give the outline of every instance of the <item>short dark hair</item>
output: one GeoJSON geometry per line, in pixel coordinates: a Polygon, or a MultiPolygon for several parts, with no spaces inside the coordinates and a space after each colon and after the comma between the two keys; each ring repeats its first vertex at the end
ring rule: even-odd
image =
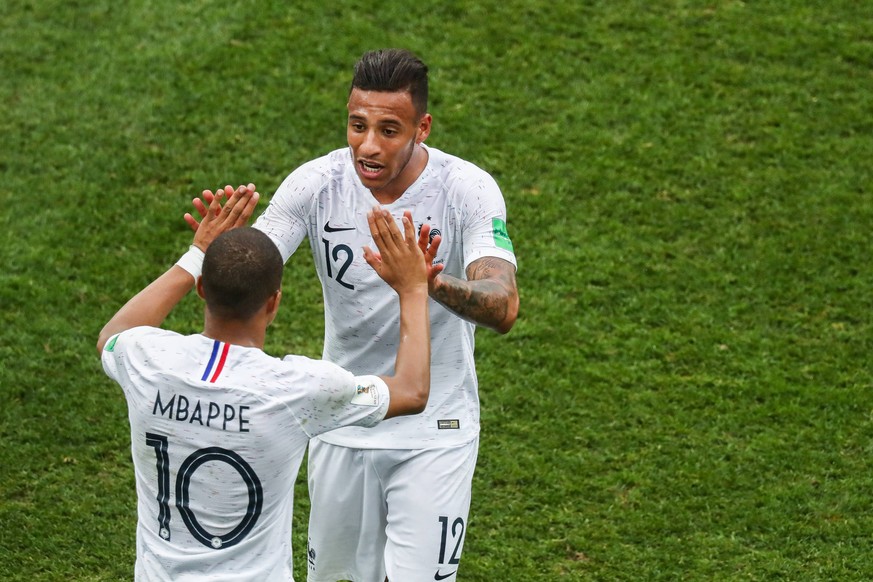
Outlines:
{"type": "Polygon", "coordinates": [[[248,319],[257,312],[276,291],[280,290],[283,270],[283,260],[277,247],[267,235],[251,227],[240,227],[221,234],[210,244],[205,254],[202,270],[202,287],[207,306],[211,313],[224,318],[240,320],[248,319]]]}
{"type": "Polygon", "coordinates": [[[428,100],[428,68],[416,55],[406,49],[381,49],[365,52],[354,67],[354,73],[350,91],[356,88],[363,90],[391,92],[409,92],[417,114],[422,115],[427,112],[428,100]]]}

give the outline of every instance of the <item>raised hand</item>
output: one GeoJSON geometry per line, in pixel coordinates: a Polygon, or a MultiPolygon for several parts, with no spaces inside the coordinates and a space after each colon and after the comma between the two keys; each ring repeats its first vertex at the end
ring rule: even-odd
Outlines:
{"type": "Polygon", "coordinates": [[[404,231],[402,234],[390,212],[381,208],[374,208],[368,212],[367,217],[372,237],[379,252],[375,252],[368,247],[364,246],[364,259],[377,273],[384,280],[399,293],[421,289],[426,291],[429,273],[424,254],[415,233],[410,213],[405,213],[402,220],[404,231]]]}
{"type": "MultiPolygon", "coordinates": [[[[441,241],[441,235],[435,235],[431,241],[430,237],[431,227],[426,223],[422,225],[419,235],[418,245],[424,256],[425,263],[428,270],[428,285],[430,290],[434,289],[436,277],[443,271],[445,265],[439,264],[434,264],[441,241]]],[[[411,212],[407,211],[403,214],[412,222],[411,212]]]]}
{"type": "MultiPolygon", "coordinates": [[[[203,190],[201,194],[201,198],[195,198],[191,201],[194,208],[201,219],[206,218],[207,210],[215,200],[216,196],[220,194],[228,199],[230,199],[234,193],[242,193],[245,189],[257,195],[255,184],[250,183],[246,186],[240,185],[235,191],[231,185],[227,185],[222,189],[217,189],[214,193],[210,190],[203,190]]],[[[200,223],[191,213],[185,213],[184,219],[195,233],[198,230],[200,223]]]]}
{"type": "Polygon", "coordinates": [[[228,230],[246,225],[258,202],[260,194],[254,191],[254,185],[250,184],[247,188],[242,186],[235,190],[229,186],[210,195],[209,207],[204,206],[201,216],[202,221],[196,222],[190,214],[185,215],[186,219],[195,231],[193,244],[204,251],[217,236],[228,230]],[[227,201],[222,208],[221,203],[226,197],[227,201]]]}

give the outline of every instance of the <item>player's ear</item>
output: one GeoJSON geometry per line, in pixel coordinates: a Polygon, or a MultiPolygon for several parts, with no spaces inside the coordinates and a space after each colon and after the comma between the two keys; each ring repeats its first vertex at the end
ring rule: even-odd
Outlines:
{"type": "Polygon", "coordinates": [[[202,280],[202,276],[198,276],[195,285],[197,293],[201,298],[205,300],[205,296],[203,290],[202,280]]]}
{"type": "Polygon", "coordinates": [[[417,130],[416,143],[419,144],[425,141],[428,137],[431,130],[432,121],[432,117],[429,113],[425,113],[425,114],[421,116],[417,130]]]}
{"type": "Polygon", "coordinates": [[[267,301],[266,305],[267,325],[269,325],[274,320],[276,315],[278,311],[281,300],[282,295],[281,290],[277,290],[267,301]]]}

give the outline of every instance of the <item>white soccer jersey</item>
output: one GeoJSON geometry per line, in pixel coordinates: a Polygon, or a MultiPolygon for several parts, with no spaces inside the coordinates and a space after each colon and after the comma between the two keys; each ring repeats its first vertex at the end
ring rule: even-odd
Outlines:
{"type": "Polygon", "coordinates": [[[292,581],[291,536],[294,482],[310,437],[349,424],[372,426],[384,418],[390,398],[386,384],[376,377],[356,377],[332,363],[297,356],[275,359],[259,349],[227,344],[199,335],[186,336],[150,327],[137,327],[112,337],[102,352],[104,372],[120,384],[127,399],[138,502],[136,580],[292,581]]]}
{"type": "MultiPolygon", "coordinates": [[[[343,148],[301,166],[286,178],[254,226],[273,238],[286,261],[308,236],[323,290],[325,314],[325,339],[323,357],[355,373],[392,375],[399,337],[399,304],[397,295],[363,259],[363,245],[375,249],[365,214],[378,202],[358,179],[349,149],[343,148]]],[[[417,229],[425,222],[443,237],[436,261],[444,264],[444,273],[463,279],[467,265],[484,256],[494,256],[517,264],[506,228],[506,211],[502,194],[491,176],[473,164],[429,147],[427,167],[400,199],[385,206],[399,222],[404,211],[410,210],[417,229]]],[[[479,431],[479,403],[474,358],[474,327],[431,299],[430,306],[432,349],[431,391],[428,406],[422,414],[392,418],[371,429],[347,427],[321,436],[328,443],[357,448],[424,448],[462,444],[475,438],[479,431]]]]}

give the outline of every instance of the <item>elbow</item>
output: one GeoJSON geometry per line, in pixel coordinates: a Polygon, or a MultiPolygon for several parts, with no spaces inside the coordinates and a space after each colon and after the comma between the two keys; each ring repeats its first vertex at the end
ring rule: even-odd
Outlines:
{"type": "Polygon", "coordinates": [[[517,294],[514,294],[508,298],[506,312],[504,317],[494,328],[494,330],[501,334],[507,334],[512,328],[517,320],[519,308],[519,299],[517,294]]]}
{"type": "Polygon", "coordinates": [[[416,391],[415,395],[410,403],[410,414],[421,414],[426,408],[428,403],[430,390],[430,384],[429,379],[421,384],[416,391]]]}
{"type": "Polygon", "coordinates": [[[99,356],[101,354],[105,346],[114,333],[118,333],[118,330],[113,330],[108,322],[101,330],[97,338],[96,349],[99,356]]]}
{"type": "Polygon", "coordinates": [[[104,337],[104,335],[101,331],[101,333],[98,337],[96,345],[96,349],[98,356],[101,354],[106,343],[108,338],[104,337]]]}
{"type": "Polygon", "coordinates": [[[506,334],[513,328],[515,321],[514,317],[510,319],[509,318],[505,319],[497,325],[494,329],[497,332],[502,335],[506,334]]]}

